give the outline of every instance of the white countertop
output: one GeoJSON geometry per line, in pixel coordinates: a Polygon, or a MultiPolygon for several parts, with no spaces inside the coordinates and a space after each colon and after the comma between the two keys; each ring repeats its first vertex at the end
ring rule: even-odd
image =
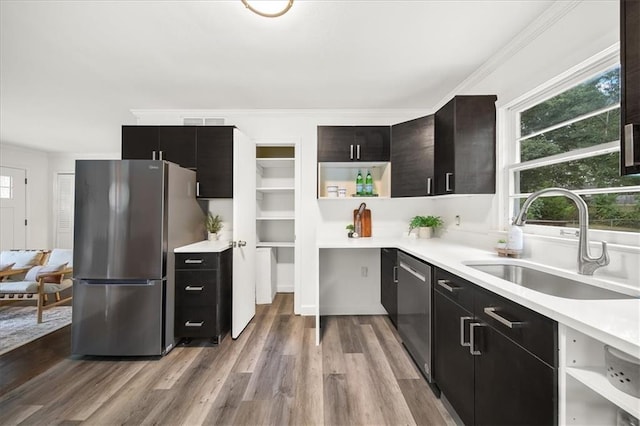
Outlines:
{"type": "Polygon", "coordinates": [[[212,252],[222,252],[231,247],[231,241],[218,240],[214,241],[205,240],[176,248],[174,250],[175,253],[189,253],[212,252]]]}
{"type": "MultiPolygon", "coordinates": [[[[612,300],[574,300],[549,295],[519,286],[467,266],[466,262],[506,260],[493,251],[482,250],[448,242],[437,238],[425,240],[404,238],[367,238],[351,239],[346,237],[341,238],[317,241],[317,248],[396,248],[422,259],[431,264],[449,271],[475,284],[520,304],[605,343],[640,358],[640,299],[612,300]]],[[[599,284],[613,289],[623,284],[577,274],[571,271],[549,267],[520,259],[519,262],[525,262],[536,268],[578,281],[599,284]]]]}

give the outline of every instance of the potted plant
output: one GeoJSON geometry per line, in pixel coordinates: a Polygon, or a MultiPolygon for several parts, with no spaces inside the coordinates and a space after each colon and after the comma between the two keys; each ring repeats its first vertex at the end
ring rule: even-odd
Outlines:
{"type": "Polygon", "coordinates": [[[504,239],[500,239],[497,241],[496,248],[499,249],[506,249],[507,247],[507,241],[504,239]]]}
{"type": "Polygon", "coordinates": [[[412,230],[417,228],[419,230],[418,234],[420,238],[432,238],[434,229],[443,225],[443,220],[438,216],[415,216],[410,220],[409,229],[410,234],[412,230]]]}
{"type": "Polygon", "coordinates": [[[208,212],[205,222],[205,226],[207,230],[208,234],[208,240],[213,241],[218,240],[219,236],[219,232],[223,226],[222,219],[220,215],[214,215],[210,212],[208,212]]]}
{"type": "Polygon", "coordinates": [[[353,239],[355,231],[355,226],[352,224],[348,224],[346,227],[346,228],[348,231],[348,237],[353,239]]]}

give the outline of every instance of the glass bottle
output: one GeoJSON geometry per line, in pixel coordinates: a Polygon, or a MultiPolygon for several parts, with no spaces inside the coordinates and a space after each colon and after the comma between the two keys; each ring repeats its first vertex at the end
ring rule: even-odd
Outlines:
{"type": "Polygon", "coordinates": [[[373,193],[373,180],[371,175],[369,171],[367,171],[367,174],[365,180],[365,193],[368,195],[372,195],[373,193]]]}
{"type": "Polygon", "coordinates": [[[358,195],[362,195],[364,191],[364,183],[362,175],[360,170],[359,169],[356,179],[356,194],[358,195]]]}

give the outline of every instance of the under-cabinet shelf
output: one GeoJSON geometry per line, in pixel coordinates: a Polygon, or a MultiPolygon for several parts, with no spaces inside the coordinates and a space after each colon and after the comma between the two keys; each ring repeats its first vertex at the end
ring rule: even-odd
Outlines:
{"type": "Polygon", "coordinates": [[[256,220],[261,221],[280,221],[295,220],[295,218],[292,214],[291,216],[262,216],[256,217],[256,220]]]}
{"type": "Polygon", "coordinates": [[[390,198],[390,184],[391,166],[389,162],[350,162],[346,163],[328,162],[319,162],[317,173],[317,199],[334,198],[328,196],[327,186],[333,186],[346,189],[347,197],[337,199],[346,199],[355,200],[363,198],[390,198]],[[379,195],[376,197],[352,197],[351,195],[356,193],[356,187],[355,182],[358,171],[360,171],[364,180],[368,171],[371,173],[373,181],[373,192],[379,195]]]}
{"type": "Polygon", "coordinates": [[[635,417],[640,419],[640,399],[627,394],[614,387],[608,380],[603,372],[599,368],[591,367],[593,368],[584,367],[580,368],[570,367],[566,369],[567,374],[572,377],[612,403],[623,409],[635,417]]]}
{"type": "Polygon", "coordinates": [[[256,191],[262,193],[279,193],[294,192],[295,188],[293,187],[258,187],[257,186],[256,191]]]}

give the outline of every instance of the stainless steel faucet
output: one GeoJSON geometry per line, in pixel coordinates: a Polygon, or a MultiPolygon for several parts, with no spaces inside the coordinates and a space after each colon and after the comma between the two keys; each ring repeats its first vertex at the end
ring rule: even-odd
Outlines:
{"type": "Polygon", "coordinates": [[[526,212],[532,203],[543,194],[556,193],[564,196],[575,202],[579,215],[579,234],[578,257],[578,273],[585,275],[593,275],[594,271],[600,267],[608,265],[610,260],[607,249],[607,243],[602,241],[602,255],[598,258],[591,257],[589,251],[588,228],[589,219],[588,218],[588,207],[584,200],[578,195],[573,192],[563,188],[547,188],[536,192],[530,195],[525,201],[519,213],[514,222],[514,225],[523,226],[526,221],[526,212]]]}

